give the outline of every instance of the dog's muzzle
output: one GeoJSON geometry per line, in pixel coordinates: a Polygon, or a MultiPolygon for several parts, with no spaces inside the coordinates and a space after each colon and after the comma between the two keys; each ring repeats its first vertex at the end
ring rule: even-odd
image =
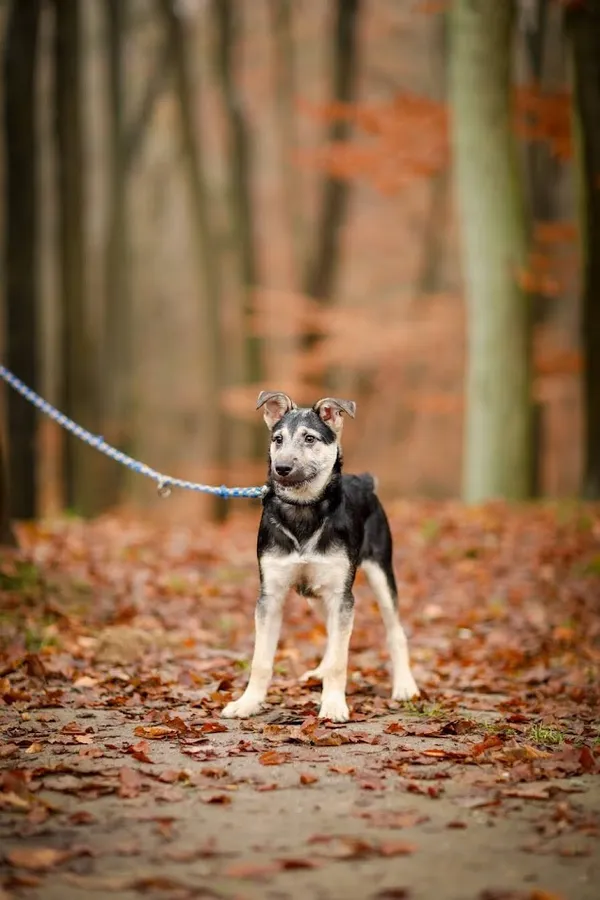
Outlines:
{"type": "Polygon", "coordinates": [[[308,482],[315,477],[314,473],[303,471],[294,471],[294,467],[291,465],[280,463],[273,466],[272,476],[275,481],[282,486],[287,487],[294,487],[308,482]]]}

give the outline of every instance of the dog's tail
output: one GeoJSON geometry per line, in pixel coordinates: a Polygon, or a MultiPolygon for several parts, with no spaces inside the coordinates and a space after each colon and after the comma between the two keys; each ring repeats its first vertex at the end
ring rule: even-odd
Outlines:
{"type": "Polygon", "coordinates": [[[376,494],[379,485],[379,481],[376,476],[375,476],[370,473],[361,473],[358,477],[364,486],[366,488],[376,494]]]}

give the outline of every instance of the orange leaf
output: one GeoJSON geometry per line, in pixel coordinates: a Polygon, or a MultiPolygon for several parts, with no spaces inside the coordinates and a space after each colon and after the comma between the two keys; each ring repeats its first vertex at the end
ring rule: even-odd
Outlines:
{"type": "Polygon", "coordinates": [[[312,774],[308,773],[300,773],[300,783],[303,785],[307,785],[315,783],[319,781],[318,777],[312,774]]]}
{"type": "Polygon", "coordinates": [[[16,867],[39,871],[50,869],[70,858],[70,851],[53,848],[44,847],[26,848],[15,848],[7,854],[7,859],[10,864],[16,867]]]}
{"type": "Polygon", "coordinates": [[[290,754],[272,750],[262,753],[259,757],[259,763],[264,766],[270,766],[279,765],[285,762],[290,758],[290,754]]]}

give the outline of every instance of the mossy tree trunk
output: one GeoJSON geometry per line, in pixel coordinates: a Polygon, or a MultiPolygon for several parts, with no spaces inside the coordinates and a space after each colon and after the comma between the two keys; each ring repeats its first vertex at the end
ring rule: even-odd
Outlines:
{"type": "Polygon", "coordinates": [[[519,286],[517,273],[526,264],[526,231],[523,197],[518,171],[515,142],[511,125],[511,60],[516,8],[512,0],[455,0],[451,15],[450,95],[453,120],[454,162],[461,234],[467,310],[467,361],[463,493],[469,503],[496,497],[521,499],[531,495],[531,331],[529,299],[519,286]]]}

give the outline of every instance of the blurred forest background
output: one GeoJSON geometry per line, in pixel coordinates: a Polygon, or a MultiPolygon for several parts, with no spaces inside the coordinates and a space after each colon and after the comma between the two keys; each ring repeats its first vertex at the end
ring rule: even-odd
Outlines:
{"type": "MultiPolygon", "coordinates": [[[[283,389],[301,403],[332,394],[357,400],[358,414],[345,430],[345,450],[350,469],[377,472],[385,495],[518,499],[534,496],[600,496],[600,2],[594,0],[23,0],[0,2],[2,69],[1,229],[2,360],[15,374],[82,425],[159,471],[192,480],[233,485],[260,484],[264,478],[267,434],[254,402],[260,389],[283,389]]],[[[111,508],[149,508],[158,501],[153,486],[63,433],[7,387],[3,392],[4,519],[52,515],[66,509],[89,516],[111,508]]],[[[234,506],[180,494],[165,515],[223,515],[234,506]]]]}

